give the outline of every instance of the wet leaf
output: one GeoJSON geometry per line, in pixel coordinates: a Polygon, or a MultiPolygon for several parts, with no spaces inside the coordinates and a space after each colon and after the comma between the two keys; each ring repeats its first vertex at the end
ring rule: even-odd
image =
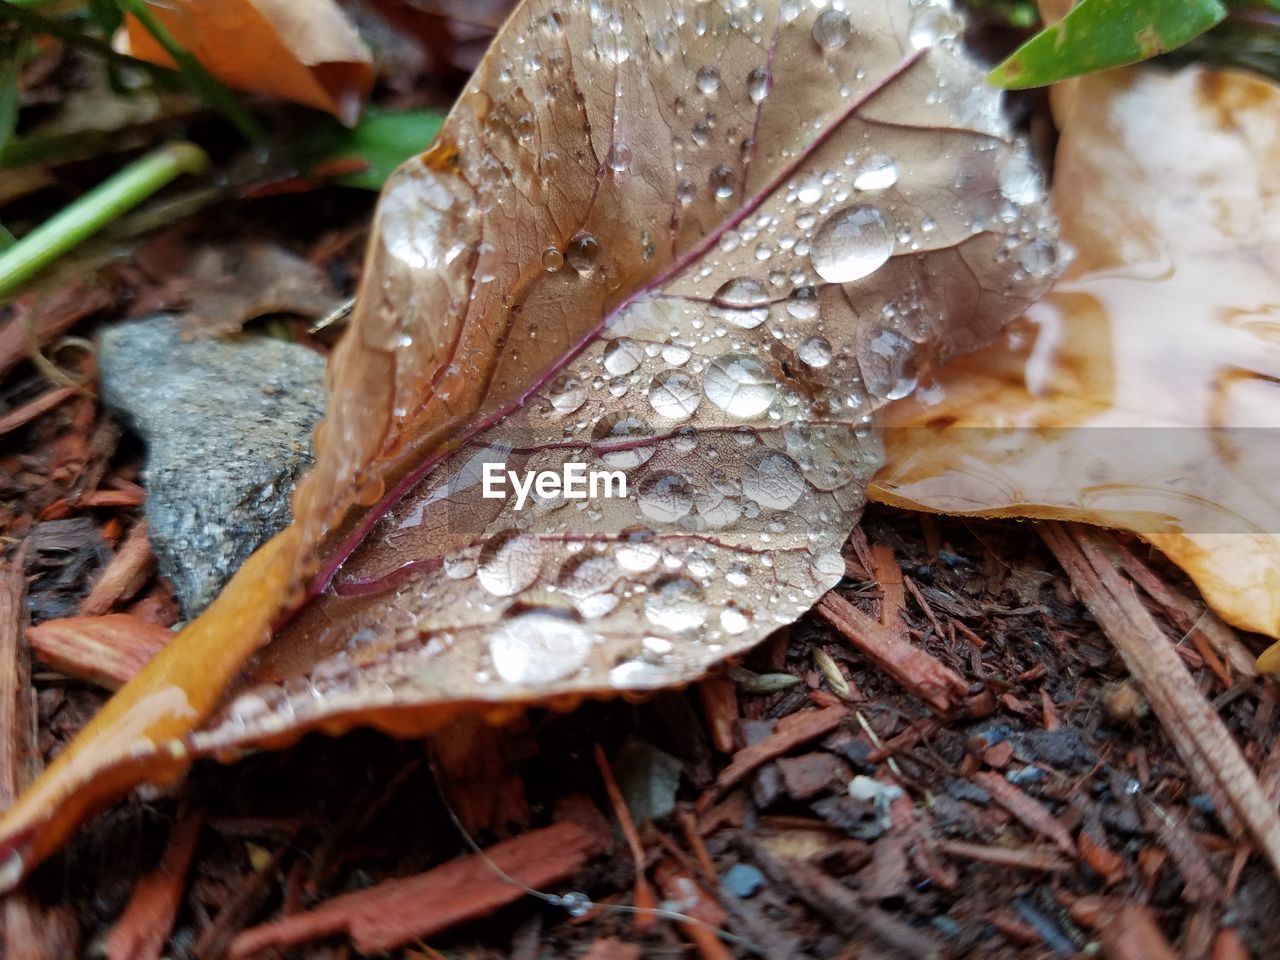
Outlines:
{"type": "MultiPolygon", "coordinates": [[[[339,6],[332,0],[179,0],[170,4],[150,4],[148,10],[183,48],[217,79],[235,88],[278,96],[324,110],[350,125],[358,118],[361,102],[373,86],[374,73],[368,51],[339,6]]],[[[152,35],[134,16],[128,15],[118,42],[127,54],[166,66],[174,66],[173,60],[152,35]]]]}
{"type": "Polygon", "coordinates": [[[353,323],[331,360],[332,401],[316,439],[317,464],[294,496],[295,523],[254,554],[216,601],[114,698],[0,826],[16,874],[53,848],[87,810],[137,781],[178,777],[194,752],[231,756],[249,744],[284,744],[310,728],[335,732],[363,723],[404,735],[426,734],[463,710],[500,720],[532,704],[557,705],[688,682],[810,607],[845,571],[840,547],[859,514],[879,453],[868,418],[889,399],[909,392],[921,371],[987,341],[1049,283],[1054,233],[1033,165],[957,39],[961,25],[945,8],[869,1],[850,14],[789,3],[760,5],[762,20],[707,5],[677,17],[657,1],[606,7],[528,3],[513,14],[430,150],[393,175],[380,200],[353,323]],[[568,462],[624,473],[629,495],[613,499],[484,498],[483,465],[504,462],[512,469],[562,472],[568,462]],[[224,695],[282,615],[310,600],[224,695]]]}
{"type": "Polygon", "coordinates": [[[1143,61],[1182,46],[1225,18],[1227,10],[1219,0],[1081,0],[1061,20],[1046,27],[1025,43],[989,74],[990,83],[1013,89],[1045,86],[1065,79],[1143,61]]]}
{"type": "Polygon", "coordinates": [[[1244,74],[1189,69],[1175,75],[1138,71],[1086,78],[1055,102],[1062,131],[1052,197],[1077,258],[1053,290],[989,348],[954,362],[925,393],[887,411],[888,463],[871,489],[875,499],[912,508],[978,515],[1069,518],[1137,531],[1188,572],[1217,613],[1236,626],[1280,637],[1280,502],[1273,483],[1280,457],[1276,303],[1280,303],[1280,185],[1274,173],[1280,154],[1275,118],[1280,111],[1280,88],[1244,74]]]}

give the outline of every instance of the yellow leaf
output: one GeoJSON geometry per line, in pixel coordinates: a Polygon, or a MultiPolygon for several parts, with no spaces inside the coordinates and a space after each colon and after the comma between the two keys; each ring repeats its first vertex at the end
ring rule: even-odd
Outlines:
{"type": "MultiPolygon", "coordinates": [[[[363,99],[373,86],[374,75],[369,52],[335,0],[176,0],[172,3],[151,3],[150,11],[181,45],[218,79],[232,87],[292,100],[331,113],[346,124],[355,123],[363,99]]],[[[128,54],[165,66],[174,66],[173,61],[137,19],[129,15],[118,42],[128,54]]]]}
{"type": "MultiPolygon", "coordinates": [[[[1053,290],[993,345],[948,365],[931,389],[887,411],[888,462],[871,487],[872,498],[909,508],[985,516],[1068,518],[1136,531],[1185,569],[1221,617],[1239,627],[1280,638],[1280,491],[1276,487],[1280,396],[1280,89],[1252,76],[1191,68],[1173,76],[1153,71],[1108,72],[1055,91],[1055,111],[1061,128],[1052,198],[1077,258],[1053,290]]],[[[1280,666],[1274,651],[1259,663],[1263,668],[1280,666]]]]}

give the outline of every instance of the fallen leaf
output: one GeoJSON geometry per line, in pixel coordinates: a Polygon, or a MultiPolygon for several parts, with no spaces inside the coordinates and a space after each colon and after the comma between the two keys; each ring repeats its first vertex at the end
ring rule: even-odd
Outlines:
{"type": "MultiPolygon", "coordinates": [[[[346,124],[355,123],[362,101],[373,87],[374,75],[370,54],[335,0],[179,0],[170,4],[149,4],[149,10],[183,49],[190,53],[214,76],[231,87],[285,98],[332,113],[346,124]]],[[[174,66],[172,59],[135,17],[126,15],[125,26],[116,41],[124,53],[165,66],[174,66]]]]}
{"type": "Polygon", "coordinates": [[[355,315],[331,362],[332,399],[316,439],[317,466],[297,487],[292,525],[252,555],[218,599],[106,706],[0,825],[0,851],[18,876],[55,847],[87,812],[138,781],[175,779],[197,753],[229,757],[249,745],[283,745],[310,728],[336,732],[364,723],[402,735],[424,735],[466,710],[500,721],[535,703],[557,706],[688,682],[809,608],[846,570],[840,548],[859,513],[879,454],[867,418],[913,386],[919,371],[987,341],[1049,283],[1055,224],[1041,203],[1038,172],[959,42],[960,21],[932,7],[866,1],[852,14],[786,4],[760,5],[761,20],[715,7],[683,20],[655,0],[609,10],[529,2],[512,15],[431,149],[393,174],[378,206],[355,315]],[[506,461],[509,468],[560,471],[567,462],[623,472],[630,496],[590,501],[482,497],[482,465],[506,461]],[[277,634],[230,693],[222,694],[275,628],[277,634]],[[281,616],[311,600],[283,629],[281,616]]]}
{"type": "MultiPolygon", "coordinates": [[[[888,462],[869,490],[874,499],[903,507],[961,514],[1075,519],[1136,531],[1186,571],[1218,614],[1234,625],[1280,638],[1280,502],[1271,480],[1280,465],[1275,427],[1280,425],[1276,306],[1280,301],[1280,183],[1275,174],[1280,153],[1280,89],[1255,77],[1193,68],[1174,74],[1134,71],[1084,78],[1055,104],[1062,130],[1052,196],[1077,259],[1052,291],[990,347],[952,363],[923,395],[893,406],[885,417],[888,462]]],[[[1259,666],[1280,668],[1280,655],[1272,653],[1259,666]]]]}

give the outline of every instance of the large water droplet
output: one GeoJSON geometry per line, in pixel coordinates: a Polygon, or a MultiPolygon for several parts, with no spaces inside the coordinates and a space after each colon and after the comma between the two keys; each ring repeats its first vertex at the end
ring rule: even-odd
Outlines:
{"type": "Polygon", "coordinates": [[[768,70],[762,67],[757,67],[748,73],[747,84],[748,95],[754,103],[759,104],[767,97],[772,87],[772,75],[768,70]]]}
{"type": "Polygon", "coordinates": [[[693,506],[693,497],[688,483],[682,476],[672,473],[661,473],[650,476],[644,480],[639,491],[638,502],[641,512],[649,519],[664,523],[673,523],[688,515],[693,506]]]}
{"type": "Polygon", "coordinates": [[[706,65],[699,68],[695,75],[695,82],[699,90],[704,94],[709,96],[715,94],[720,85],[721,79],[719,71],[713,66],[706,65]]]}
{"type": "Polygon", "coordinates": [[[555,247],[548,247],[543,252],[541,256],[541,263],[545,271],[549,273],[554,273],[559,271],[562,267],[564,263],[564,255],[555,247]]]}
{"type": "Polygon", "coordinates": [[[900,399],[910,394],[918,382],[918,371],[915,359],[915,345],[899,333],[890,329],[883,329],[859,342],[858,358],[866,388],[872,395],[890,400],[900,399]]]}
{"type": "Polygon", "coordinates": [[[1043,197],[1043,183],[1036,165],[1029,155],[1019,151],[1009,157],[999,172],[998,180],[1001,194],[1012,202],[1021,205],[1037,202],[1043,197]]]}
{"type": "Polygon", "coordinates": [[[638,368],[643,358],[643,348],[630,338],[620,337],[610,342],[605,348],[603,355],[603,363],[606,370],[613,376],[624,376],[631,373],[638,368]]]}
{"type": "Polygon", "coordinates": [[[770,299],[766,289],[760,281],[749,277],[740,277],[729,280],[717,290],[712,299],[715,304],[723,308],[717,315],[742,329],[753,329],[768,320],[770,299]]]}
{"type": "Polygon", "coordinates": [[[791,507],[803,495],[804,481],[798,466],[789,456],[776,451],[762,451],[750,457],[743,469],[742,488],[744,495],[764,507],[781,510],[791,507]]]}
{"type": "Polygon", "coordinates": [[[847,44],[851,36],[852,31],[848,15],[841,11],[828,9],[824,11],[815,19],[812,29],[812,35],[814,40],[821,49],[826,50],[839,49],[847,44]]]}
{"type": "Polygon", "coordinates": [[[916,50],[926,49],[957,36],[961,28],[961,23],[954,13],[939,4],[931,3],[918,10],[913,16],[909,29],[909,41],[916,50]]]}
{"type": "Polygon", "coordinates": [[[810,286],[803,286],[795,289],[788,297],[786,303],[787,313],[794,318],[808,320],[818,317],[820,310],[820,303],[817,288],[810,286]]]}
{"type": "Polygon", "coordinates": [[[761,413],[771,405],[776,394],[776,383],[768,368],[753,357],[743,354],[730,353],[717,357],[709,364],[704,376],[703,392],[716,406],[733,416],[747,418],[761,413]]]}
{"type": "Polygon", "coordinates": [[[637,445],[636,441],[653,437],[653,430],[649,424],[637,417],[613,414],[602,419],[593,430],[593,437],[603,448],[599,455],[602,461],[611,466],[623,469],[629,469],[643,464],[655,454],[652,445],[637,445]],[[608,449],[615,443],[621,449],[608,449]]]}
{"type": "Polygon", "coordinates": [[[599,244],[594,235],[584,231],[579,231],[569,242],[566,253],[565,258],[569,265],[580,274],[586,275],[592,273],[596,267],[599,256],[599,244]]]}
{"type": "Polygon", "coordinates": [[[674,420],[682,420],[688,418],[697,408],[701,400],[701,392],[695,378],[684,371],[676,370],[666,370],[659,373],[650,383],[648,394],[650,404],[658,415],[674,420]]]}
{"type": "Polygon", "coordinates": [[[596,639],[595,635],[583,627],[562,616],[550,612],[532,611],[513,618],[497,626],[489,635],[489,649],[494,668],[498,675],[509,683],[534,686],[548,684],[574,674],[585,667],[596,639]]]}
{"type": "Polygon", "coordinates": [[[797,356],[804,364],[815,369],[825,367],[831,362],[832,356],[831,346],[826,339],[819,337],[814,337],[806,340],[797,348],[797,356]]]}
{"type": "Polygon", "coordinates": [[[653,531],[646,529],[634,529],[624,532],[613,554],[619,566],[628,571],[637,573],[649,571],[655,567],[661,558],[662,552],[660,548],[654,541],[653,531]]]}
{"type": "Polygon", "coordinates": [[[561,375],[552,382],[549,389],[549,397],[551,404],[555,411],[561,414],[570,414],[580,409],[587,397],[588,393],[586,384],[576,377],[565,375],[561,375]]]}
{"type": "Polygon", "coordinates": [[[673,632],[683,632],[696,629],[705,623],[707,609],[702,590],[695,582],[684,577],[675,576],[661,579],[654,583],[645,601],[645,615],[654,625],[673,632]]]}
{"type": "Polygon", "coordinates": [[[855,189],[862,191],[884,190],[893,186],[898,182],[899,172],[897,166],[891,157],[880,154],[869,157],[859,168],[853,182],[855,189]]]}
{"type": "Polygon", "coordinates": [[[721,163],[714,168],[710,174],[709,181],[715,197],[719,199],[726,199],[732,197],[735,191],[735,176],[734,169],[727,164],[721,163]]]}
{"type": "Polygon", "coordinates": [[[531,586],[537,579],[543,560],[543,549],[540,540],[535,536],[514,531],[507,531],[496,536],[486,544],[482,551],[476,577],[483,587],[496,596],[512,596],[531,586]]]}
{"type": "Polygon", "coordinates": [[[591,555],[571,560],[562,571],[559,584],[561,591],[572,599],[576,608],[584,617],[592,619],[606,615],[616,607],[619,599],[613,589],[622,574],[619,567],[611,558],[598,555],[591,555]]]}
{"type": "Polygon", "coordinates": [[[874,272],[885,263],[893,253],[895,241],[888,224],[877,207],[861,205],[842,209],[832,215],[818,228],[811,245],[810,258],[815,271],[825,280],[832,283],[847,283],[862,279],[874,272]]]}

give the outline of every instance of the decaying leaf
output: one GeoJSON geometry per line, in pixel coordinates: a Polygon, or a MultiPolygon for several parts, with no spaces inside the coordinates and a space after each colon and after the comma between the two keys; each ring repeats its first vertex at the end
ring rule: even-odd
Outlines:
{"type": "Polygon", "coordinates": [[[919,371],[985,342],[1049,283],[1055,226],[1041,203],[1040,177],[957,39],[960,24],[946,7],[874,0],[848,13],[784,1],[743,9],[651,2],[605,5],[543,0],[515,11],[429,151],[394,174],[380,201],[353,324],[331,360],[332,401],[316,439],[317,463],[294,497],[295,523],[253,555],[218,599],[110,702],[0,825],[11,881],[49,852],[87,811],[139,781],[178,777],[194,753],[232,756],[248,744],[285,744],[309,728],[337,732],[362,722],[405,735],[428,733],[464,709],[500,719],[533,704],[559,704],[687,682],[804,611],[843,575],[840,547],[862,508],[865,484],[880,459],[869,416],[913,387],[919,371]],[[484,498],[484,463],[560,473],[569,462],[625,474],[628,496],[610,499],[484,498]],[[310,600],[224,695],[285,612],[310,600]]]}
{"type": "MultiPolygon", "coordinates": [[[[331,113],[347,124],[354,122],[375,78],[370,54],[335,0],[178,0],[172,3],[151,3],[149,9],[183,49],[189,51],[214,77],[235,88],[284,97],[331,113]]],[[[174,62],[145,27],[133,16],[127,16],[118,42],[130,55],[171,67],[174,62]]]]}
{"type": "MultiPolygon", "coordinates": [[[[887,411],[888,463],[871,488],[873,498],[911,508],[980,515],[1070,518],[1137,531],[1188,572],[1217,613],[1236,626],[1280,637],[1280,506],[1273,480],[1280,464],[1280,394],[1276,312],[1280,297],[1280,182],[1278,178],[1280,89],[1252,76],[1192,69],[1173,75],[1136,71],[1086,78],[1055,104],[1063,130],[1055,168],[1054,201],[1077,259],[1053,291],[991,346],[949,365],[930,390],[887,411]]],[[[1274,653],[1261,666],[1280,666],[1274,653]]]]}

